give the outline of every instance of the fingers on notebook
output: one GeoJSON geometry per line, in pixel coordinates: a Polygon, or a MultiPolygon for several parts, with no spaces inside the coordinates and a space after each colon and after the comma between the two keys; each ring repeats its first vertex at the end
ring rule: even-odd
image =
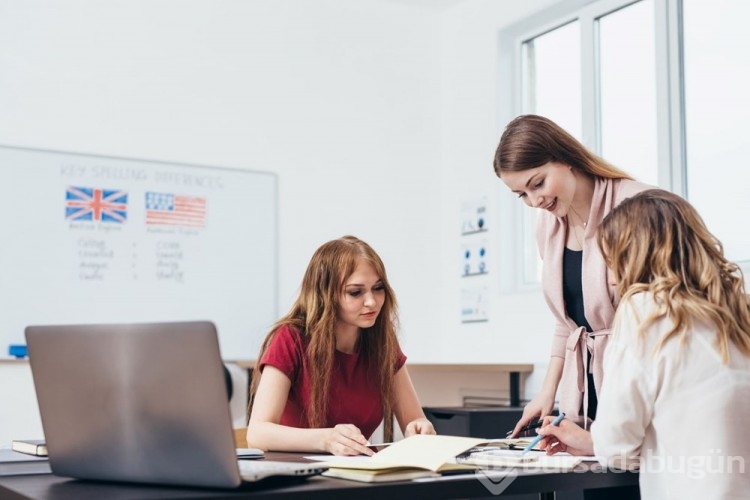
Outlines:
{"type": "Polygon", "coordinates": [[[404,434],[405,437],[418,434],[428,434],[432,435],[436,434],[433,424],[425,418],[420,418],[414,420],[407,425],[404,434]]]}
{"type": "Polygon", "coordinates": [[[332,430],[332,434],[330,442],[329,451],[336,455],[366,455],[370,456],[375,453],[367,447],[368,443],[367,439],[363,436],[359,428],[351,424],[338,424],[332,430]]]}

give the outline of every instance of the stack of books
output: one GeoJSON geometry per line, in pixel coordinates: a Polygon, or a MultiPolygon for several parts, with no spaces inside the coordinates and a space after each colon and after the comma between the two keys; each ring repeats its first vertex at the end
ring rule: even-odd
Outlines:
{"type": "Polygon", "coordinates": [[[36,456],[41,456],[46,457],[48,454],[45,440],[30,440],[14,440],[13,439],[11,449],[18,452],[36,456]]]}

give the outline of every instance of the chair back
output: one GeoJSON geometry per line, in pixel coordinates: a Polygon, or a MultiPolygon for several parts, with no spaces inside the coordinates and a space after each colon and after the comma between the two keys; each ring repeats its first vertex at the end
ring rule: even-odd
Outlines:
{"type": "Polygon", "coordinates": [[[248,448],[247,439],[247,427],[242,427],[240,428],[234,428],[234,437],[236,448],[248,448]]]}

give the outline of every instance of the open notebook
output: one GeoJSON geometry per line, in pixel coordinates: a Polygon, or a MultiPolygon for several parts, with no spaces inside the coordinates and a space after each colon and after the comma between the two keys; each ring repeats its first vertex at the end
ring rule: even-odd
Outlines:
{"type": "Polygon", "coordinates": [[[321,473],[327,467],[323,464],[274,462],[265,460],[238,461],[226,392],[224,376],[215,326],[208,322],[35,326],[25,329],[29,356],[52,472],[58,475],[87,479],[229,488],[238,486],[244,481],[257,481],[271,476],[299,478],[321,473]]]}
{"type": "Polygon", "coordinates": [[[576,457],[549,457],[540,451],[521,456],[521,451],[531,439],[508,439],[490,440],[478,438],[438,435],[418,435],[406,438],[369,457],[331,457],[325,461],[329,469],[323,475],[368,482],[409,479],[447,473],[471,472],[480,467],[498,468],[519,467],[548,467],[564,470],[575,467],[581,460],[576,457]],[[470,457],[491,453],[496,453],[500,448],[510,453],[495,455],[489,464],[489,459],[473,461],[470,457]],[[512,448],[521,448],[512,452],[512,448]],[[409,477],[410,472],[415,475],[409,477]]]}

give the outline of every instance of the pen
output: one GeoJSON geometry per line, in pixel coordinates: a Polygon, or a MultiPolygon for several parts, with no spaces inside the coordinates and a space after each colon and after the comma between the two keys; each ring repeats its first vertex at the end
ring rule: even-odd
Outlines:
{"type": "MultiPolygon", "coordinates": [[[[529,451],[541,441],[545,436],[539,433],[524,449],[521,454],[522,456],[529,451]]],[[[565,413],[561,412],[552,422],[551,425],[558,426],[565,416],[565,413]]]]}
{"type": "MultiPolygon", "coordinates": [[[[524,426],[519,429],[519,433],[526,432],[535,429],[543,425],[543,420],[541,419],[537,421],[536,422],[530,423],[524,426]]],[[[510,436],[513,432],[513,430],[511,430],[506,433],[506,437],[510,436]]]]}

